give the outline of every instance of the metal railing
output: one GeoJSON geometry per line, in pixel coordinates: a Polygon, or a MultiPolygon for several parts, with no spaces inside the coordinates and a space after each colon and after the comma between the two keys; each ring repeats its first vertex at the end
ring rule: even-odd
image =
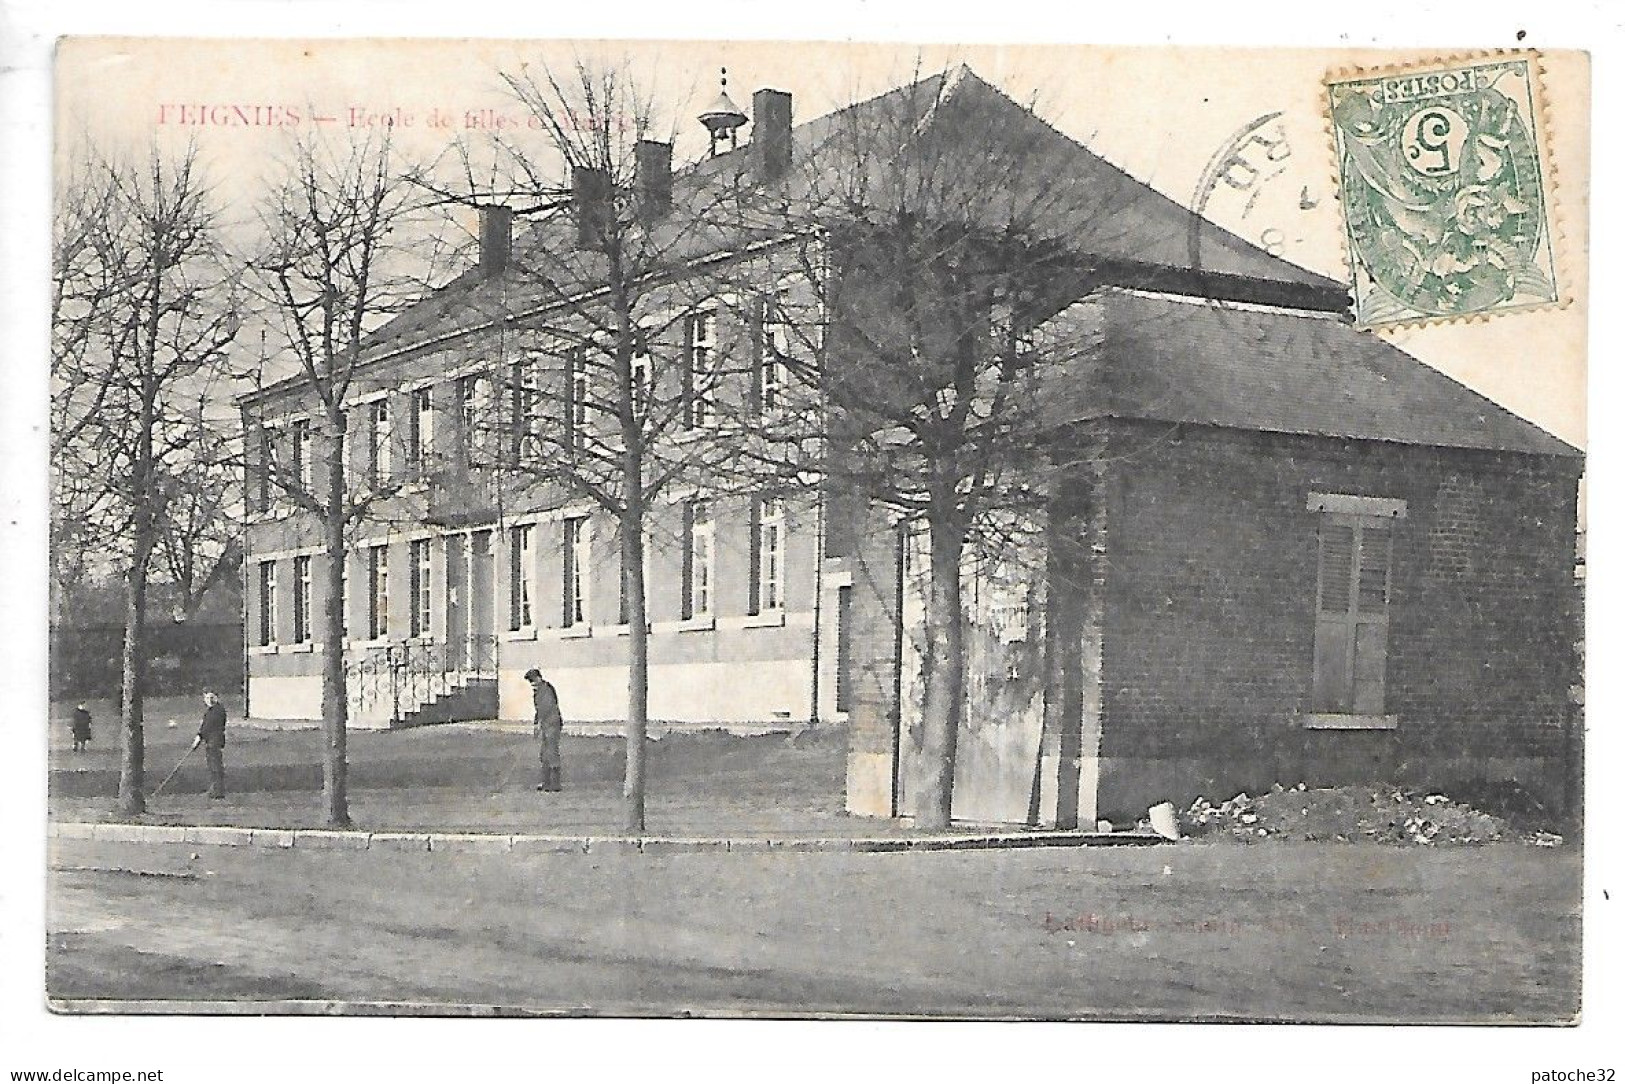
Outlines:
{"type": "Polygon", "coordinates": [[[488,635],[455,638],[447,641],[409,641],[370,645],[353,649],[347,661],[347,684],[351,715],[358,719],[387,718],[391,725],[399,725],[404,719],[440,697],[459,691],[475,678],[496,676],[497,637],[488,635]]]}

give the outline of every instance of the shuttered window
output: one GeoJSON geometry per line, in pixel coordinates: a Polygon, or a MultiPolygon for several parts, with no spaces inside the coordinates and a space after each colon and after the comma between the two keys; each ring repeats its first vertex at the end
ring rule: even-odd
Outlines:
{"type": "Polygon", "coordinates": [[[1314,710],[1318,712],[1376,715],[1384,712],[1394,520],[1375,516],[1324,512],[1319,518],[1319,556],[1314,673],[1314,710]]]}

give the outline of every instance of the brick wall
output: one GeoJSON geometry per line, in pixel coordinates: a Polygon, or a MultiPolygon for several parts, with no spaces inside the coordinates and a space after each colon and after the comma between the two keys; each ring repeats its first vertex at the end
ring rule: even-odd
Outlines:
{"type": "Polygon", "coordinates": [[[1183,802],[1201,792],[1214,799],[1271,785],[1391,778],[1439,787],[1469,777],[1515,778],[1552,796],[1560,787],[1567,693],[1572,677],[1573,542],[1578,461],[1562,463],[1521,456],[1123,423],[1111,484],[1113,526],[1103,668],[1102,813],[1132,813],[1163,797],[1183,802]],[[1395,523],[1385,711],[1399,716],[1393,731],[1305,730],[1303,717],[1311,710],[1318,513],[1305,509],[1310,490],[1403,499],[1408,516],[1395,523]]]}

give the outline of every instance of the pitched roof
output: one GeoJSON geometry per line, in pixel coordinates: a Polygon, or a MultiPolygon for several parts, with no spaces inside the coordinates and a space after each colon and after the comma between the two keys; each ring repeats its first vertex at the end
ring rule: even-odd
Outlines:
{"type": "MultiPolygon", "coordinates": [[[[826,203],[831,192],[867,165],[872,174],[886,168],[874,151],[889,134],[919,139],[929,155],[951,156],[973,167],[955,182],[964,190],[1001,188],[1031,216],[1043,218],[1045,232],[1078,252],[1138,266],[1231,277],[1296,289],[1321,307],[1345,305],[1347,287],[1266,252],[1191,212],[1054,128],[965,67],[931,75],[793,127],[791,171],[780,184],[787,202],[826,203]],[[990,163],[986,174],[975,173],[975,162],[990,163]]],[[[589,287],[587,275],[570,284],[558,276],[541,290],[512,273],[500,284],[472,268],[372,332],[367,349],[376,352],[492,320],[503,306],[519,312],[559,299],[571,286],[589,287]]],[[[690,165],[674,177],[674,205],[694,213],[704,209],[720,183],[753,183],[749,144],[690,165]]],[[[556,212],[527,224],[515,238],[515,264],[544,248],[575,246],[573,220],[556,212]]],[[[737,242],[718,231],[697,230],[681,247],[693,256],[737,242]]],[[[877,192],[886,182],[871,177],[865,192],[877,192]]]]}
{"type": "Polygon", "coordinates": [[[1062,334],[1076,334],[1080,326],[1099,337],[1100,348],[1091,353],[1101,366],[1090,372],[1086,392],[1075,397],[1076,418],[1111,417],[1204,424],[1251,430],[1579,458],[1579,450],[1383,340],[1335,318],[1253,306],[1222,304],[1201,299],[1112,289],[1082,300],[1050,324],[1062,334]]]}

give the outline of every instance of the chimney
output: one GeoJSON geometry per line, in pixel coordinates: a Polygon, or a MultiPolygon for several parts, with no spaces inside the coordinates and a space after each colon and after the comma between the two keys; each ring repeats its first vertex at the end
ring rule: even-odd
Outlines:
{"type": "Polygon", "coordinates": [[[578,245],[585,248],[602,248],[613,210],[610,179],[606,170],[590,167],[575,167],[572,172],[572,199],[576,217],[578,245]]]}
{"type": "Polygon", "coordinates": [[[753,122],[751,144],[754,171],[757,181],[775,181],[787,172],[791,161],[791,94],[782,91],[763,89],[753,94],[753,122]]]}
{"type": "Polygon", "coordinates": [[[663,217],[670,211],[672,202],[672,144],[648,140],[639,140],[635,146],[635,162],[638,212],[645,222],[653,222],[663,217]]]}
{"type": "Polygon", "coordinates": [[[488,205],[479,207],[479,269],[486,276],[495,276],[505,271],[509,265],[512,252],[512,209],[502,205],[488,205]]]}

